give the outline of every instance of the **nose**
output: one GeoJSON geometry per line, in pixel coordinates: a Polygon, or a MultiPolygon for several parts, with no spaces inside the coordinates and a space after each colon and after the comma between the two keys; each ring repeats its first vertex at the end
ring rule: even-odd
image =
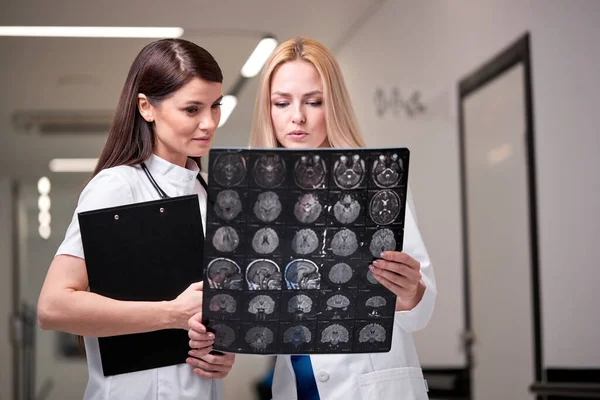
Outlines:
{"type": "Polygon", "coordinates": [[[306,120],[304,113],[301,107],[299,106],[297,107],[296,107],[292,115],[292,122],[295,124],[300,125],[307,121],[306,120]]]}
{"type": "Polygon", "coordinates": [[[220,118],[220,113],[216,114],[216,115],[212,113],[208,112],[210,113],[203,113],[198,126],[200,130],[205,131],[211,132],[215,130],[218,125],[220,118]]]}

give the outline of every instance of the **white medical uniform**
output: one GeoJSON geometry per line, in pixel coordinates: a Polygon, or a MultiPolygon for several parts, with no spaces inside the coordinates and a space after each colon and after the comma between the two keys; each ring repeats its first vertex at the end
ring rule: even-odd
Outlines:
{"type": "MultiPolygon", "coordinates": [[[[187,364],[182,364],[108,377],[104,377],[100,357],[98,339],[93,337],[84,337],[85,341],[89,378],[83,400],[223,400],[222,381],[202,378],[193,373],[193,368],[187,364]]],[[[77,213],[85,211],[159,199],[159,195],[140,166],[119,166],[103,170],[91,180],[81,193],[78,204],[64,240],[56,254],[66,254],[85,259],[84,255],[78,222],[77,213]]],[[[157,183],[170,198],[196,193],[199,198],[200,208],[204,228],[206,224],[206,206],[207,194],[196,177],[199,172],[198,165],[190,159],[185,168],[173,164],[153,154],[145,163],[157,183]]]]}
{"type": "MultiPolygon", "coordinates": [[[[310,355],[311,361],[319,394],[321,400],[428,400],[426,387],[412,335],[412,333],[425,327],[433,312],[437,291],[434,274],[429,257],[418,228],[411,194],[409,190],[405,217],[403,251],[421,263],[422,281],[426,288],[423,298],[417,306],[409,311],[396,312],[395,316],[391,350],[387,353],[332,355],[310,355]]],[[[272,388],[273,400],[297,400],[295,375],[289,355],[281,355],[277,357],[272,388]]]]}

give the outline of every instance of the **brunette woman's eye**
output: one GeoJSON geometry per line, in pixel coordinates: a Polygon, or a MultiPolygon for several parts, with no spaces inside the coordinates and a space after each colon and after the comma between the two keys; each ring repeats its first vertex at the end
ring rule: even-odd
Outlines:
{"type": "Polygon", "coordinates": [[[189,107],[185,109],[186,112],[190,114],[194,114],[195,113],[199,110],[198,109],[197,107],[189,107]]]}
{"type": "Polygon", "coordinates": [[[222,102],[218,102],[220,103],[216,103],[212,105],[213,110],[214,109],[217,109],[221,107],[222,106],[222,102]]]}

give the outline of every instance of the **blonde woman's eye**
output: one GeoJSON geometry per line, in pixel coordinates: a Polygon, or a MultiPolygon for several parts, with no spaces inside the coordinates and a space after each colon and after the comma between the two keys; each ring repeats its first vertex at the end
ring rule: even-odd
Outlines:
{"type": "Polygon", "coordinates": [[[282,108],[288,105],[288,103],[282,102],[276,102],[278,103],[274,103],[275,107],[282,108]]]}
{"type": "Polygon", "coordinates": [[[318,107],[322,105],[322,101],[314,101],[312,102],[308,102],[309,105],[313,107],[318,107]]]}

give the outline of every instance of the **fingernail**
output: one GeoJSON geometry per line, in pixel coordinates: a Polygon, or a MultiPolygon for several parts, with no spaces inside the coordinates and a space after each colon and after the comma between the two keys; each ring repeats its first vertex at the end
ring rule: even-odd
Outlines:
{"type": "Polygon", "coordinates": [[[374,266],[375,265],[371,264],[370,263],[369,268],[372,272],[374,270],[374,266]]]}
{"type": "Polygon", "coordinates": [[[193,350],[191,350],[187,353],[191,356],[194,356],[195,355],[195,351],[193,350]]]}
{"type": "Polygon", "coordinates": [[[381,258],[385,258],[387,255],[387,251],[386,253],[385,251],[381,253],[380,256],[381,258]]]}
{"type": "Polygon", "coordinates": [[[210,339],[214,339],[215,338],[214,334],[210,333],[208,335],[209,340],[210,339]]]}
{"type": "Polygon", "coordinates": [[[376,260],[372,262],[373,265],[377,267],[380,266],[380,262],[377,260],[376,260]]]}

